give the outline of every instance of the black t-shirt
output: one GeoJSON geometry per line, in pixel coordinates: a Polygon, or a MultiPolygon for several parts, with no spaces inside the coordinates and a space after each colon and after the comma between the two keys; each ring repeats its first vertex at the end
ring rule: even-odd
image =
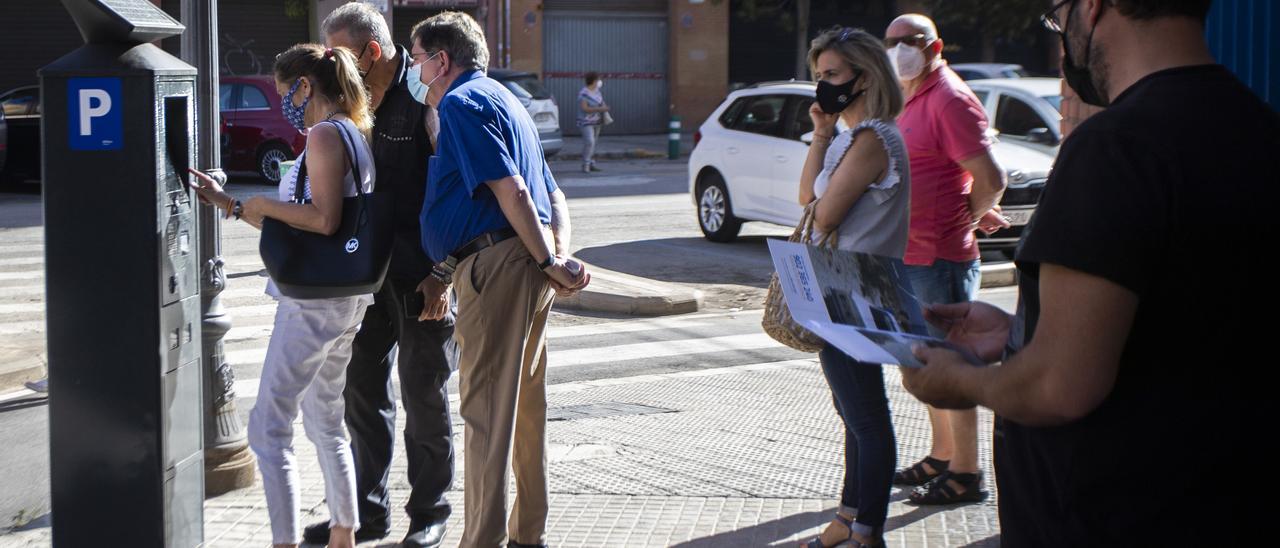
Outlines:
{"type": "Polygon", "coordinates": [[[408,71],[409,51],[402,46],[396,46],[400,65],[391,83],[375,113],[371,144],[377,173],[376,192],[392,192],[395,196],[394,216],[395,220],[393,248],[388,277],[419,282],[430,273],[432,264],[421,247],[419,217],[425,196],[428,158],[433,154],[425,119],[426,106],[416,101],[408,90],[406,76],[408,71]]]}
{"type": "Polygon", "coordinates": [[[1063,144],[1041,201],[1017,254],[1021,300],[1011,346],[1021,348],[1033,336],[1040,311],[1038,276],[1040,263],[1054,264],[1110,280],[1138,295],[1138,310],[1122,354],[1114,388],[1098,408],[1080,420],[1057,427],[1030,427],[996,418],[995,455],[1003,543],[1010,546],[1139,545],[1217,543],[1263,525],[1244,518],[1252,507],[1262,508],[1277,489],[1270,479],[1279,461],[1259,441],[1274,432],[1263,387],[1271,382],[1256,373],[1276,359],[1265,343],[1275,332],[1274,322],[1255,319],[1276,314],[1274,277],[1262,267],[1275,259],[1280,179],[1280,117],[1222,66],[1210,65],[1169,69],[1145,77],[1116,98],[1111,106],[1082,123],[1063,144]],[[1260,482],[1257,488],[1238,479],[1260,482]]]}

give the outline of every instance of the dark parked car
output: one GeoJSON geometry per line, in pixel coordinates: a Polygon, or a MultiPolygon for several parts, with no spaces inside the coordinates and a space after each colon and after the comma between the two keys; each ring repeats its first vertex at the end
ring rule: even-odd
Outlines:
{"type": "Polygon", "coordinates": [[[544,153],[548,158],[559,152],[563,145],[562,133],[559,122],[559,110],[553,97],[534,73],[497,68],[490,68],[487,72],[488,76],[502,83],[515,95],[531,116],[539,132],[544,153]]]}
{"type": "Polygon", "coordinates": [[[0,94],[0,111],[3,111],[3,120],[0,124],[0,181],[20,182],[30,179],[39,179],[41,162],[40,129],[40,115],[39,86],[24,86],[0,94]]]}
{"type": "Polygon", "coordinates": [[[221,77],[220,82],[220,105],[223,136],[222,141],[223,168],[229,172],[250,172],[272,183],[279,182],[279,162],[295,159],[305,147],[305,135],[292,127],[282,115],[281,99],[270,76],[245,76],[241,77],[221,77]]]}

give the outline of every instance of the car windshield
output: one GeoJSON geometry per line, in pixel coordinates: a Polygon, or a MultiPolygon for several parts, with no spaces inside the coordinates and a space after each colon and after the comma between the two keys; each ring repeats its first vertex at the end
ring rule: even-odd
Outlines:
{"type": "Polygon", "coordinates": [[[502,81],[508,89],[519,98],[539,100],[550,99],[551,95],[536,77],[528,76],[520,76],[502,81]]]}
{"type": "Polygon", "coordinates": [[[1050,96],[1042,96],[1041,98],[1049,103],[1057,110],[1061,113],[1061,108],[1062,96],[1058,95],[1052,95],[1050,96]]]}

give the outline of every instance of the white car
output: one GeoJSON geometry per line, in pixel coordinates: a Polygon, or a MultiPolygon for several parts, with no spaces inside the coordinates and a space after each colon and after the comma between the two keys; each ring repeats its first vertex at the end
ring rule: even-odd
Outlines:
{"type": "MultiPolygon", "coordinates": [[[[726,243],[735,239],[744,221],[763,221],[786,226],[796,226],[803,208],[798,203],[800,174],[807,155],[812,124],[807,112],[814,99],[815,84],[811,82],[776,82],[761,84],[732,92],[697,131],[689,165],[689,189],[695,205],[700,228],[707,239],[726,243]]],[[[1001,203],[1006,216],[1014,226],[981,240],[983,248],[1012,251],[1039,198],[1053,160],[1048,154],[1020,145],[998,141],[993,150],[997,160],[1008,173],[1009,187],[1001,203]]]]}
{"type": "Polygon", "coordinates": [[[978,80],[966,82],[984,105],[992,126],[1003,140],[1025,145],[1056,157],[1061,138],[1061,94],[1062,80],[1058,78],[1006,78],[978,80]]]}
{"type": "Polygon", "coordinates": [[[1021,78],[1029,76],[1021,65],[997,63],[961,63],[947,65],[960,77],[965,80],[970,80],[996,78],[1021,78]]]}

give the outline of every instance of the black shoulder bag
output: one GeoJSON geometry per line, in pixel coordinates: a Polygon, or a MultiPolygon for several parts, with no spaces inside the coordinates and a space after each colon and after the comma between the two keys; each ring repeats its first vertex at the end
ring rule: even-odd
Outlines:
{"type": "MultiPolygon", "coordinates": [[[[367,193],[363,191],[358,156],[346,130],[341,124],[330,122],[337,128],[344,141],[344,149],[356,182],[357,196],[343,198],[341,225],[333,235],[325,235],[296,228],[276,219],[267,218],[263,220],[259,249],[262,260],[272,280],[283,295],[297,299],[341,298],[376,292],[381,286],[389,266],[393,237],[392,211],[394,206],[391,193],[367,193]]],[[[307,183],[305,156],[294,185],[293,203],[310,203],[299,196],[299,187],[307,183]]]]}

